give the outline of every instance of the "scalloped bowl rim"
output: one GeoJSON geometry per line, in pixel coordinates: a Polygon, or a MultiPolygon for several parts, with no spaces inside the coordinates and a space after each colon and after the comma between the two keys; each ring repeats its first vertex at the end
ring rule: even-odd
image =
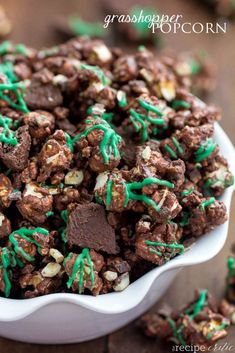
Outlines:
{"type": "MultiPolygon", "coordinates": [[[[18,299],[0,298],[0,322],[11,322],[20,320],[32,314],[41,308],[56,303],[68,303],[77,305],[93,311],[105,314],[118,314],[129,311],[138,305],[144,298],[151,288],[152,284],[158,277],[171,270],[189,266],[205,262],[217,255],[224,245],[227,237],[228,229],[228,220],[225,224],[221,225],[211,232],[201,237],[190,250],[181,255],[179,255],[165,264],[150,271],[134,282],[129,285],[124,291],[120,292],[104,294],[96,297],[88,295],[82,295],[70,293],[60,293],[45,295],[40,297],[29,299],[18,299]],[[210,239],[215,237],[219,238],[215,241],[210,239]],[[201,246],[204,241],[204,247],[201,246]]],[[[233,144],[218,123],[215,123],[215,138],[219,145],[223,154],[227,159],[229,163],[231,171],[235,176],[235,152],[233,144]]],[[[230,186],[224,193],[220,199],[225,203],[229,214],[232,195],[234,190],[234,186],[230,186]]]]}

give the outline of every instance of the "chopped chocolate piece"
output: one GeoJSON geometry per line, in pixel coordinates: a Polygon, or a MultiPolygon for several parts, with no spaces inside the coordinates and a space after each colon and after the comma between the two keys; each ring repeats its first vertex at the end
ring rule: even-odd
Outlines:
{"type": "Polygon", "coordinates": [[[23,170],[23,169],[27,167],[28,162],[28,158],[31,144],[31,139],[30,135],[28,131],[28,126],[24,126],[19,128],[16,132],[15,137],[17,140],[17,142],[15,146],[10,145],[6,144],[0,143],[0,157],[5,165],[9,168],[13,170],[18,172],[23,170]]]}
{"type": "Polygon", "coordinates": [[[25,101],[29,109],[37,110],[47,110],[51,111],[52,110],[58,106],[62,105],[63,101],[63,98],[59,87],[50,82],[48,83],[43,84],[38,78],[34,78],[31,82],[30,86],[28,87],[26,92],[25,101]]]}
{"type": "Polygon", "coordinates": [[[103,251],[109,254],[113,254],[117,253],[115,237],[115,233],[112,227],[108,224],[103,206],[93,203],[89,204],[77,205],[75,209],[71,213],[70,212],[66,238],[67,236],[68,245],[71,246],[88,247],[97,251],[103,251]]]}

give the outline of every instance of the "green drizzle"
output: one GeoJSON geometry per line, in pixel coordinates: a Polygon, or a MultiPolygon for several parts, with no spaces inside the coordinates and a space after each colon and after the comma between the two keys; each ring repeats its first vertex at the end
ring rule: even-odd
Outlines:
{"type": "Polygon", "coordinates": [[[24,44],[18,44],[14,45],[9,41],[4,41],[4,42],[0,44],[0,56],[3,56],[7,54],[11,53],[15,55],[17,54],[21,54],[26,56],[28,53],[28,51],[24,44]]]}
{"type": "Polygon", "coordinates": [[[126,195],[124,203],[124,207],[127,207],[129,200],[141,201],[152,207],[158,212],[160,212],[160,207],[150,198],[144,194],[137,194],[133,191],[140,190],[145,186],[151,185],[155,184],[163,186],[166,186],[170,188],[174,188],[174,184],[170,183],[170,182],[165,180],[161,180],[157,178],[147,178],[140,182],[124,183],[126,195]]]}
{"type": "Polygon", "coordinates": [[[145,45],[139,45],[138,47],[138,51],[140,51],[141,52],[146,50],[146,49],[145,45]]]}
{"type": "Polygon", "coordinates": [[[137,133],[141,131],[142,135],[142,142],[144,142],[148,140],[148,124],[153,124],[155,129],[155,135],[157,132],[157,126],[162,126],[165,124],[165,120],[162,118],[163,114],[158,108],[142,99],[139,99],[138,101],[141,107],[147,111],[147,115],[142,114],[137,112],[133,109],[131,107],[130,112],[130,120],[133,124],[134,128],[137,133]],[[161,118],[154,118],[150,116],[151,112],[155,114],[161,118]]]}
{"type": "MultiPolygon", "coordinates": [[[[180,155],[184,154],[183,153],[183,150],[178,141],[175,137],[172,137],[171,139],[173,143],[180,155]]],[[[177,154],[175,152],[169,145],[164,145],[165,150],[174,158],[176,159],[177,158],[177,154]]]]}
{"type": "Polygon", "coordinates": [[[0,99],[4,100],[5,101],[12,107],[16,109],[22,110],[24,113],[28,113],[29,111],[23,98],[23,95],[21,91],[25,89],[26,87],[24,83],[22,82],[20,83],[12,83],[6,84],[0,83],[0,99]],[[9,91],[14,92],[17,99],[18,103],[15,103],[12,99],[2,92],[2,91],[6,91],[5,90],[9,91]]]}
{"type": "Polygon", "coordinates": [[[205,306],[207,303],[207,290],[202,290],[200,293],[199,297],[196,303],[193,304],[193,307],[185,311],[186,314],[189,315],[190,319],[193,320],[198,313],[202,311],[202,310],[205,306]]]}
{"type": "Polygon", "coordinates": [[[96,193],[95,194],[95,202],[101,205],[103,204],[103,201],[101,197],[96,193]]]}
{"type": "MultiPolygon", "coordinates": [[[[23,92],[26,88],[26,85],[27,81],[23,82],[17,82],[16,83],[17,79],[14,73],[14,68],[12,64],[8,61],[4,62],[5,63],[0,64],[0,72],[4,73],[8,80],[8,82],[6,83],[0,83],[0,99],[4,100],[5,101],[12,107],[16,109],[18,109],[24,112],[24,113],[28,113],[29,111],[24,100],[23,96],[23,92]],[[11,99],[8,95],[4,93],[4,91],[13,92],[17,101],[17,103],[11,99]]],[[[18,48],[18,50],[24,50],[20,47],[21,49],[18,48]]],[[[0,48],[0,54],[1,52],[1,46],[0,48]]]]}
{"type": "MultiPolygon", "coordinates": [[[[184,314],[188,315],[190,320],[193,320],[198,313],[207,305],[207,290],[202,290],[199,295],[199,297],[196,303],[192,304],[189,309],[185,310],[184,314]]],[[[185,326],[184,324],[181,324],[179,328],[177,328],[176,323],[172,318],[167,318],[167,320],[173,332],[174,337],[178,340],[178,342],[184,346],[186,345],[186,343],[183,337],[182,332],[182,331],[185,326]]]]}
{"type": "MultiPolygon", "coordinates": [[[[184,312],[189,316],[190,320],[193,320],[197,314],[199,314],[202,310],[207,304],[207,290],[202,290],[196,303],[193,304],[189,309],[184,312]]],[[[223,329],[228,326],[228,322],[223,322],[216,328],[212,329],[212,331],[208,333],[206,337],[207,339],[211,339],[216,331],[223,329]]]]}
{"type": "Polygon", "coordinates": [[[96,116],[99,114],[95,114],[94,110],[94,106],[89,106],[87,109],[87,114],[89,115],[96,116]]]}
{"type": "Polygon", "coordinates": [[[191,106],[192,105],[184,100],[174,100],[172,103],[172,108],[176,110],[181,109],[179,108],[189,109],[191,106]]]}
{"type": "Polygon", "coordinates": [[[142,142],[145,142],[148,138],[148,126],[147,124],[135,110],[131,109],[130,110],[130,115],[131,113],[130,120],[132,123],[136,132],[138,133],[142,128],[142,142]],[[136,123],[136,120],[139,124],[140,122],[141,127],[136,123]]]}
{"type": "Polygon", "coordinates": [[[234,277],[235,275],[235,258],[231,257],[229,257],[227,261],[228,274],[228,278],[234,277]]]}
{"type": "Polygon", "coordinates": [[[101,117],[101,118],[109,123],[112,121],[114,113],[111,112],[107,113],[109,112],[104,112],[101,117]]]}
{"type": "Polygon", "coordinates": [[[190,188],[185,190],[181,192],[181,197],[187,196],[191,194],[194,190],[194,187],[192,187],[190,188]]]}
{"type": "Polygon", "coordinates": [[[11,42],[9,41],[4,41],[4,42],[0,44],[0,56],[2,56],[8,54],[10,49],[12,46],[11,42]]]}
{"type": "Polygon", "coordinates": [[[16,146],[18,142],[17,138],[15,136],[15,132],[10,130],[9,126],[12,124],[12,119],[7,117],[5,117],[0,114],[0,126],[3,127],[3,131],[0,134],[0,141],[6,144],[9,144],[13,146],[16,146]]]}
{"type": "Polygon", "coordinates": [[[61,236],[61,238],[65,245],[67,242],[66,235],[68,220],[68,210],[64,210],[62,211],[61,211],[60,215],[65,224],[65,226],[61,227],[59,230],[59,232],[61,236]]]}
{"type": "Polygon", "coordinates": [[[186,346],[186,342],[183,337],[182,332],[182,331],[184,327],[184,325],[181,325],[178,329],[175,322],[172,318],[167,318],[167,321],[171,327],[171,328],[173,332],[174,337],[176,338],[181,345],[186,346]]]}
{"type": "MultiPolygon", "coordinates": [[[[87,137],[91,132],[95,130],[99,130],[103,131],[103,136],[100,145],[100,150],[104,160],[105,164],[108,164],[112,156],[116,159],[120,158],[120,154],[118,146],[122,139],[115,131],[110,125],[109,123],[102,119],[97,119],[98,123],[93,125],[93,126],[86,128],[83,132],[78,135],[76,135],[72,140],[71,138],[67,133],[66,136],[66,140],[67,144],[71,150],[72,152],[73,144],[76,142],[81,138],[83,137],[87,137]]],[[[85,121],[89,124],[95,122],[95,118],[94,120],[89,120],[85,121]]]]}
{"type": "Polygon", "coordinates": [[[183,216],[180,222],[179,223],[180,226],[184,227],[188,225],[189,224],[189,220],[190,214],[189,212],[183,212],[183,216]]]}
{"type": "Polygon", "coordinates": [[[117,98],[119,107],[123,107],[122,108],[127,106],[127,99],[126,94],[125,92],[120,90],[119,92],[118,90],[117,98]]]}
{"type": "MultiPolygon", "coordinates": [[[[159,242],[155,242],[148,240],[146,240],[146,245],[150,246],[163,247],[175,250],[178,249],[180,250],[180,254],[184,253],[184,251],[185,249],[183,244],[171,243],[170,244],[166,243],[159,242]]],[[[160,256],[162,256],[162,252],[160,251],[155,250],[150,248],[149,252],[154,253],[160,256]]]]}
{"type": "MultiPolygon", "coordinates": [[[[9,82],[7,83],[0,83],[0,98],[9,104],[13,108],[21,110],[25,113],[29,112],[24,100],[22,91],[25,90],[25,83],[21,82],[17,83],[17,78],[14,72],[14,67],[11,61],[6,61],[0,64],[0,72],[4,74],[7,78],[9,82]],[[3,91],[14,92],[17,103],[3,91]]],[[[0,46],[0,57],[10,53],[14,55],[18,54],[27,55],[28,52],[26,47],[22,44],[12,45],[11,41],[4,41],[0,46]]]]}
{"type": "Polygon", "coordinates": [[[201,67],[200,63],[195,60],[196,59],[191,59],[189,63],[190,64],[191,74],[194,75],[198,74],[200,72],[201,68],[201,67]]]}
{"type": "Polygon", "coordinates": [[[203,191],[203,195],[206,197],[213,196],[213,192],[214,184],[218,182],[218,181],[216,178],[215,180],[208,178],[204,184],[202,185],[203,191]]]}
{"type": "Polygon", "coordinates": [[[14,72],[14,67],[11,61],[6,61],[0,64],[0,72],[6,75],[10,82],[16,82],[17,80],[17,78],[14,72]]]}
{"type": "Polygon", "coordinates": [[[18,44],[16,44],[14,48],[14,54],[21,54],[26,56],[28,53],[28,51],[25,45],[20,43],[18,44]]]}
{"type": "MultiPolygon", "coordinates": [[[[127,207],[129,201],[132,200],[137,201],[141,201],[152,207],[158,212],[160,212],[160,207],[150,198],[144,194],[138,194],[134,192],[140,190],[145,186],[157,184],[157,185],[166,186],[170,188],[174,188],[174,184],[173,184],[166,180],[162,180],[157,178],[146,178],[141,182],[134,182],[128,183],[124,181],[122,183],[125,189],[125,194],[124,207],[127,207]]],[[[109,180],[107,184],[106,193],[106,203],[107,209],[111,203],[112,199],[112,190],[113,180],[109,180]]]]}
{"type": "Polygon", "coordinates": [[[74,152],[73,144],[77,142],[78,139],[77,138],[73,138],[72,140],[71,136],[67,133],[65,133],[66,139],[66,144],[69,148],[72,153],[74,152]]]}
{"type": "Polygon", "coordinates": [[[111,122],[113,118],[114,114],[113,112],[105,112],[107,111],[100,112],[95,113],[94,108],[95,107],[91,106],[87,109],[87,114],[93,116],[95,118],[100,118],[106,121],[111,125],[111,122]]]}
{"type": "Polygon", "coordinates": [[[216,178],[214,179],[208,178],[204,184],[204,187],[205,189],[212,188],[212,189],[219,185],[219,186],[222,185],[225,187],[228,187],[234,184],[234,177],[235,176],[231,175],[228,181],[226,178],[222,179],[216,178]]]}
{"type": "Polygon", "coordinates": [[[46,214],[47,217],[50,217],[54,215],[54,212],[52,211],[48,211],[46,214]]]}
{"type": "Polygon", "coordinates": [[[203,210],[205,210],[206,207],[214,203],[215,203],[215,199],[216,198],[212,197],[208,200],[206,200],[201,203],[200,208],[203,210]]]}
{"type": "MultiPolygon", "coordinates": [[[[95,280],[93,265],[93,263],[90,257],[89,250],[88,248],[84,248],[81,254],[77,255],[76,259],[74,263],[71,275],[67,283],[67,287],[70,289],[75,279],[77,279],[77,274],[79,274],[79,280],[78,285],[79,293],[80,295],[83,291],[84,279],[85,265],[88,264],[90,271],[89,275],[91,280],[92,288],[94,288],[95,280]]],[[[72,258],[73,254],[74,253],[70,253],[66,258],[64,261],[64,265],[66,266],[66,263],[72,258]]]]}
{"type": "Polygon", "coordinates": [[[174,184],[170,183],[170,182],[165,180],[161,180],[157,178],[146,178],[141,182],[137,182],[127,183],[126,186],[126,196],[124,204],[125,208],[126,207],[130,199],[131,200],[141,201],[152,207],[158,212],[160,212],[160,207],[150,198],[143,194],[136,194],[134,191],[142,189],[144,186],[151,185],[155,184],[163,186],[166,186],[170,188],[174,188],[174,184]]]}
{"type": "Polygon", "coordinates": [[[163,114],[158,108],[151,104],[144,101],[145,100],[139,99],[139,102],[140,106],[148,111],[150,111],[156,114],[161,117],[162,115],[163,117],[163,114]]]}
{"type": "Polygon", "coordinates": [[[175,137],[172,137],[172,140],[180,155],[181,154],[182,155],[183,154],[183,150],[178,141],[175,137]]]}
{"type": "Polygon", "coordinates": [[[177,158],[177,156],[175,152],[174,152],[170,146],[166,145],[164,145],[164,147],[169,154],[174,158],[177,158]]]}
{"type": "Polygon", "coordinates": [[[204,186],[206,189],[210,187],[214,187],[212,186],[219,181],[218,179],[214,179],[208,178],[204,184],[204,186]]]}
{"type": "Polygon", "coordinates": [[[74,17],[74,16],[69,18],[68,23],[70,28],[75,35],[86,35],[92,37],[104,37],[106,33],[105,34],[105,30],[103,27],[101,23],[95,23],[87,22],[78,17],[74,17]]]}
{"type": "Polygon", "coordinates": [[[145,186],[153,184],[157,184],[163,186],[167,186],[169,188],[174,188],[174,184],[166,180],[156,178],[152,177],[153,178],[147,178],[143,180],[145,181],[139,182],[134,182],[127,184],[131,186],[131,189],[139,189],[145,186]]]}
{"type": "Polygon", "coordinates": [[[107,191],[106,202],[106,206],[109,207],[111,203],[112,199],[112,189],[113,181],[114,180],[110,179],[107,184],[106,191],[107,189],[106,193],[107,191]]]}
{"type": "Polygon", "coordinates": [[[200,147],[195,154],[196,158],[196,162],[200,162],[211,155],[211,154],[215,149],[217,146],[217,145],[213,140],[212,138],[208,138],[205,142],[202,143],[200,147]]]}
{"type": "Polygon", "coordinates": [[[92,71],[96,74],[101,81],[103,85],[103,86],[107,86],[110,82],[109,78],[105,75],[103,71],[97,66],[94,66],[85,64],[81,64],[80,67],[82,69],[84,69],[92,71]]]}
{"type": "Polygon", "coordinates": [[[25,240],[30,243],[32,243],[37,246],[37,249],[39,253],[42,246],[41,244],[40,244],[33,238],[32,237],[34,233],[39,233],[48,237],[49,233],[47,229],[39,227],[32,229],[30,229],[23,227],[19,229],[13,232],[9,235],[9,239],[13,246],[15,252],[26,260],[30,262],[34,261],[35,259],[34,257],[29,255],[22,247],[20,247],[18,242],[16,238],[17,235],[21,238],[25,240]]]}
{"type": "Polygon", "coordinates": [[[15,255],[13,251],[9,250],[5,247],[4,246],[1,250],[1,263],[0,268],[4,269],[3,270],[3,278],[5,285],[4,292],[6,297],[9,297],[11,289],[11,284],[8,273],[8,268],[11,267],[15,267],[16,265],[15,255]]]}

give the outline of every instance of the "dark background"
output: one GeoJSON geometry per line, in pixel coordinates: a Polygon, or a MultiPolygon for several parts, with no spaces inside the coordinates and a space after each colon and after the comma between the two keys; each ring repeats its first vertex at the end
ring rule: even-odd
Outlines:
{"type": "MultiPolygon", "coordinates": [[[[4,6],[13,24],[13,31],[10,38],[16,42],[22,42],[37,48],[53,45],[59,43],[59,38],[53,30],[53,24],[56,18],[73,14],[78,14],[87,20],[102,21],[104,16],[102,1],[92,0],[2,0],[0,4],[4,6]]],[[[207,98],[207,102],[212,102],[221,107],[223,111],[223,119],[221,124],[231,139],[235,144],[235,23],[229,25],[228,33],[219,35],[213,34],[206,34],[188,35],[181,33],[164,35],[164,43],[178,52],[198,48],[205,48],[218,66],[218,82],[217,89],[207,98]]],[[[0,353],[19,353],[23,352],[38,353],[94,353],[163,353],[172,351],[169,346],[142,337],[134,322],[109,336],[85,343],[62,346],[43,346],[20,343],[0,338],[0,353]]],[[[218,299],[222,297],[224,292],[224,284],[226,273],[226,259],[235,236],[235,199],[233,199],[230,224],[229,239],[222,252],[213,259],[207,263],[183,270],[177,277],[164,297],[164,301],[175,307],[181,305],[192,297],[194,288],[207,288],[216,295],[218,299]]],[[[210,22],[216,19],[211,11],[201,5],[199,0],[148,0],[151,5],[162,13],[169,14],[183,14],[185,22],[210,22]]],[[[228,337],[222,341],[234,346],[235,352],[235,329],[231,328],[228,337]]],[[[135,4],[145,4],[145,1],[134,1],[135,4]]],[[[129,4],[130,0],[123,2],[129,4]]],[[[119,2],[124,0],[115,0],[119,2]]]]}

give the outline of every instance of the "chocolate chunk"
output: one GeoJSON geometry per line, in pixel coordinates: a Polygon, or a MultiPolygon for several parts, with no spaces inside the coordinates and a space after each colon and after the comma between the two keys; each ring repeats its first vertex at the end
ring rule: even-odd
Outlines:
{"type": "Polygon", "coordinates": [[[31,83],[26,92],[25,101],[28,107],[33,110],[39,109],[48,110],[52,110],[58,106],[62,105],[63,101],[63,98],[60,90],[58,86],[53,85],[52,83],[48,83],[44,84],[41,82],[36,78],[32,79],[31,83]]]}
{"type": "Polygon", "coordinates": [[[68,245],[72,246],[75,245],[83,248],[86,247],[91,248],[97,251],[103,251],[112,254],[116,254],[116,248],[115,233],[112,227],[108,223],[106,217],[104,208],[100,205],[93,203],[88,204],[77,205],[75,209],[70,213],[67,231],[67,235],[68,245]]]}
{"type": "Polygon", "coordinates": [[[15,171],[21,171],[25,168],[27,167],[28,160],[31,143],[31,139],[30,135],[28,131],[28,126],[23,126],[18,129],[15,135],[16,139],[17,137],[18,142],[15,147],[7,144],[0,144],[0,157],[5,165],[9,168],[15,171]]]}

